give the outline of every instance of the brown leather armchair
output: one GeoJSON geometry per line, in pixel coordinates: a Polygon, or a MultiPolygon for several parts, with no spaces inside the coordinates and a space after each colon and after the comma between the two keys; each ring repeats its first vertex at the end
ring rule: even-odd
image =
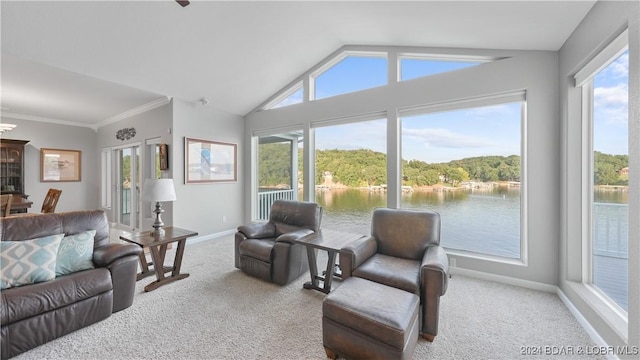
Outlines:
{"type": "Polygon", "coordinates": [[[358,277],[404,290],[419,295],[421,304],[421,324],[420,333],[426,339],[432,342],[437,334],[440,296],[446,293],[448,278],[448,259],[444,250],[440,245],[440,216],[437,212],[380,208],[373,211],[371,236],[362,238],[341,249],[340,256],[340,263],[344,280],[350,276],[358,277]]]}
{"type": "Polygon", "coordinates": [[[317,203],[282,200],[277,200],[272,204],[269,221],[265,223],[253,223],[239,227],[235,237],[235,267],[252,276],[284,286],[309,270],[306,249],[304,245],[297,244],[293,241],[320,230],[322,209],[317,203]]]}

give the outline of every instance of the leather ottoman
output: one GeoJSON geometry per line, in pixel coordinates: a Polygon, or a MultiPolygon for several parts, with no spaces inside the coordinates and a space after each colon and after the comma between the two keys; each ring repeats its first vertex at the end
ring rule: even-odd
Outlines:
{"type": "Polygon", "coordinates": [[[414,294],[367,280],[354,277],[347,279],[335,290],[328,295],[323,302],[323,344],[328,357],[334,359],[341,356],[351,359],[408,359],[412,358],[419,335],[419,297],[414,294]]]}

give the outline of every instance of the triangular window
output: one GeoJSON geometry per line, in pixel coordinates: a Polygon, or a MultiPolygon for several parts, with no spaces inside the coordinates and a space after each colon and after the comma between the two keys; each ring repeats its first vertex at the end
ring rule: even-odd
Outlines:
{"type": "Polygon", "coordinates": [[[465,60],[436,59],[417,56],[400,56],[400,75],[399,80],[404,81],[421,77],[429,76],[441,73],[453,71],[478,65],[487,61],[485,60],[465,60]]]}
{"type": "Polygon", "coordinates": [[[346,53],[342,57],[338,57],[333,61],[328,63],[323,67],[313,76],[315,85],[314,89],[315,93],[314,99],[320,99],[376,87],[386,85],[388,77],[387,62],[387,58],[385,53],[350,54],[346,53]]]}
{"type": "Polygon", "coordinates": [[[264,107],[266,109],[273,109],[301,103],[303,102],[304,90],[302,82],[301,82],[291,87],[289,90],[284,92],[264,107]]]}

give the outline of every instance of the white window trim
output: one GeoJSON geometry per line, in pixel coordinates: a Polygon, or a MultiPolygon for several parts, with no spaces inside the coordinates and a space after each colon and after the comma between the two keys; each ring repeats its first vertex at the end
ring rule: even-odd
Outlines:
{"type": "Polygon", "coordinates": [[[112,175],[113,177],[112,168],[112,157],[113,149],[108,147],[101,149],[101,207],[104,209],[111,209],[112,203],[112,175]]]}
{"type": "Polygon", "coordinates": [[[611,63],[611,60],[616,58],[628,49],[628,29],[625,29],[600,51],[591,58],[574,76],[574,86],[577,88],[581,87],[580,110],[581,110],[582,142],[581,154],[583,165],[581,175],[582,189],[581,200],[581,220],[582,226],[581,251],[581,273],[582,277],[580,281],[567,281],[568,286],[579,295],[600,318],[621,338],[628,342],[629,317],[627,312],[612,299],[592,284],[592,219],[593,187],[593,82],[594,76],[611,63]]]}
{"type": "MultiPolygon", "coordinates": [[[[273,108],[281,102],[298,91],[302,89],[304,92],[303,81],[299,81],[290,87],[280,93],[275,97],[267,102],[262,108],[262,110],[268,110],[273,108]]],[[[304,102],[304,94],[303,95],[302,102],[304,102]]]]}

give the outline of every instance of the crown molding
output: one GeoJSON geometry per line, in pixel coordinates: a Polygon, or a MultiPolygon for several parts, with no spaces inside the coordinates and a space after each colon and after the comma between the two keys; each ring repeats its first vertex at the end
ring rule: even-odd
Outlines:
{"type": "Polygon", "coordinates": [[[92,124],[80,122],[65,120],[57,119],[53,118],[36,116],[12,113],[2,111],[0,113],[0,117],[5,118],[42,122],[58,124],[63,125],[93,128],[95,131],[95,128],[92,124]]]}
{"type": "Polygon", "coordinates": [[[102,127],[148,111],[169,103],[172,98],[167,96],[164,96],[143,105],[133,108],[104,120],[97,123],[91,123],[72,121],[53,118],[21,114],[11,113],[4,111],[0,111],[0,117],[5,118],[51,123],[63,125],[83,127],[91,128],[95,131],[102,127]]]}
{"type": "Polygon", "coordinates": [[[121,113],[108,118],[96,124],[95,127],[96,130],[107,125],[117,122],[148,111],[167,104],[171,101],[172,97],[164,96],[150,102],[137,107],[133,108],[121,113]]]}

